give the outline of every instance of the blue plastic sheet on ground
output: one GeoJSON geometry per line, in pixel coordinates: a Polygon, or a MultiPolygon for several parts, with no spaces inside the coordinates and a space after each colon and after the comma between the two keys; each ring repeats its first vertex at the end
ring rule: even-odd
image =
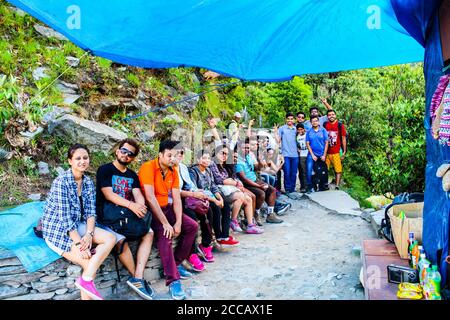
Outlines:
{"type": "Polygon", "coordinates": [[[39,219],[42,215],[45,202],[30,202],[11,209],[0,212],[0,246],[13,252],[19,259],[28,272],[34,272],[55,261],[61,257],[49,248],[43,239],[39,238],[34,234],[33,227],[36,226],[39,219]]]}
{"type": "Polygon", "coordinates": [[[207,68],[223,74],[247,80],[273,81],[286,80],[295,75],[338,71],[422,61],[424,50],[405,30],[397,20],[390,0],[263,0],[134,0],[130,1],[108,0],[7,0],[61,33],[83,49],[92,51],[96,55],[124,64],[149,68],[162,68],[180,66],[194,66],[207,68]]]}

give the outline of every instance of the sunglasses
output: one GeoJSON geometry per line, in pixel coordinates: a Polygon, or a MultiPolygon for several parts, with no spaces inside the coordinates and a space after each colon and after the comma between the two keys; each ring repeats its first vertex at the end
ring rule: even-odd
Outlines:
{"type": "Polygon", "coordinates": [[[126,148],[124,147],[123,147],[119,149],[122,154],[126,154],[129,158],[130,157],[134,158],[135,156],[135,154],[126,148]]]}

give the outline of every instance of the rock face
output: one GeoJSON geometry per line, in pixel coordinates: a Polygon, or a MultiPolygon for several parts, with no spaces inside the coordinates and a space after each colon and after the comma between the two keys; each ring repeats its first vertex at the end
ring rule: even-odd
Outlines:
{"type": "Polygon", "coordinates": [[[87,145],[91,150],[95,150],[109,152],[115,144],[121,140],[127,138],[126,134],[103,124],[96,122],[84,119],[71,115],[65,115],[60,118],[49,122],[48,130],[50,134],[52,134],[64,137],[72,142],[82,143],[87,145]]]}

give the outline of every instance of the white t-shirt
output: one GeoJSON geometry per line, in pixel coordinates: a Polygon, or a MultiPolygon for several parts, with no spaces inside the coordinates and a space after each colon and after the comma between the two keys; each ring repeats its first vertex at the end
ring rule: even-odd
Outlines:
{"type": "Polygon", "coordinates": [[[296,138],[297,143],[297,147],[300,151],[299,152],[299,156],[302,157],[307,157],[308,153],[308,150],[306,144],[306,133],[303,135],[297,135],[296,138]]]}

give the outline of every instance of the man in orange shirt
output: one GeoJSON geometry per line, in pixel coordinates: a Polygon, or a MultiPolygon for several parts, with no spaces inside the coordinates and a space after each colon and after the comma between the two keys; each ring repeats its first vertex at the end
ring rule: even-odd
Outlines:
{"type": "Polygon", "coordinates": [[[183,213],[179,185],[179,176],[177,170],[174,166],[177,152],[175,148],[180,142],[167,140],[160,143],[158,158],[144,163],[139,171],[139,179],[145,198],[153,213],[152,228],[155,233],[156,242],[160,255],[166,279],[166,283],[169,287],[169,291],[173,299],[180,300],[185,299],[186,296],[180,282],[180,278],[186,278],[193,275],[181,265],[182,261],[189,257],[198,229],[198,223],[183,213]],[[172,239],[178,236],[178,241],[175,252],[172,247],[172,239]]]}

